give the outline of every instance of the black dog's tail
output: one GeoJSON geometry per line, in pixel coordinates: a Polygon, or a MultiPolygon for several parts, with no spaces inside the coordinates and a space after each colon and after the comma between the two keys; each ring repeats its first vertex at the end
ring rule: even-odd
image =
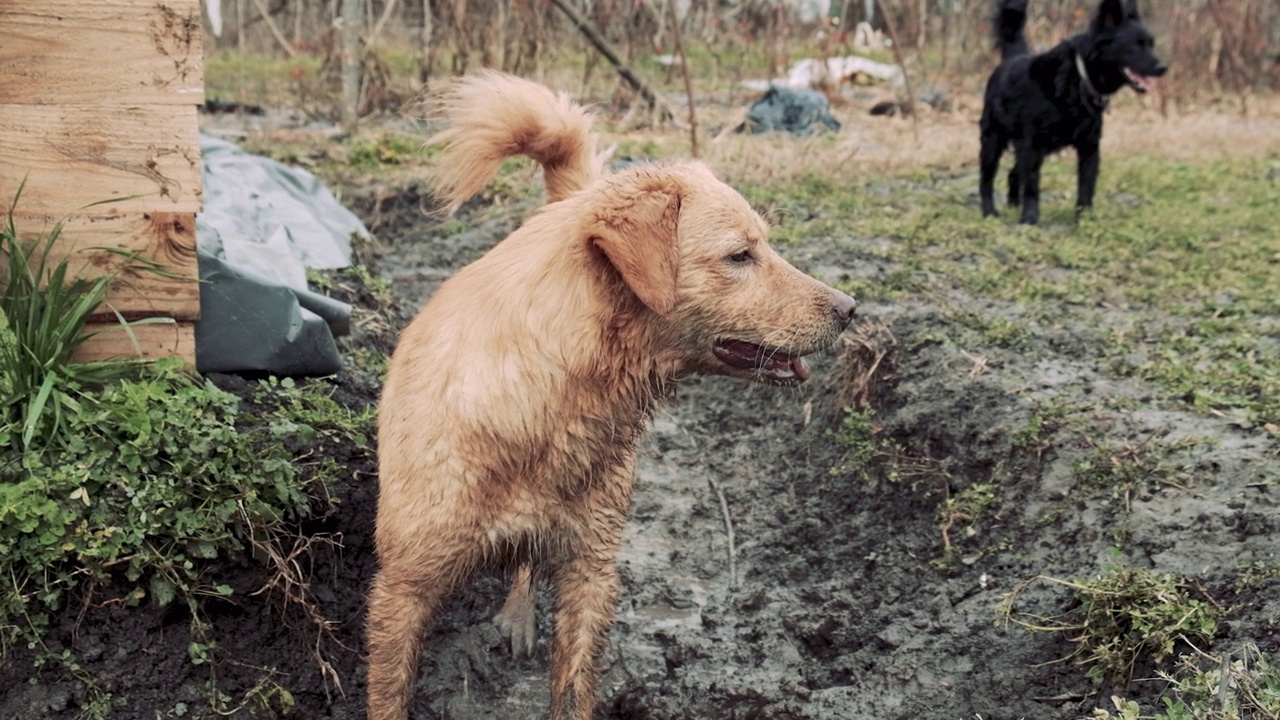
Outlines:
{"type": "Polygon", "coordinates": [[[994,27],[997,45],[1001,52],[1003,61],[1013,57],[1030,53],[1025,33],[1027,0],[997,0],[997,6],[994,27]]]}

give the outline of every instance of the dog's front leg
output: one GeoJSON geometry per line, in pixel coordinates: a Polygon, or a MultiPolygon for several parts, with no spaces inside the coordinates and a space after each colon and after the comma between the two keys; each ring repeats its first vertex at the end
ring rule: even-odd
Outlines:
{"type": "Polygon", "coordinates": [[[608,480],[597,483],[584,501],[580,526],[569,529],[553,568],[556,590],[555,623],[551,675],[551,720],[591,720],[596,700],[595,693],[599,676],[598,659],[606,643],[608,631],[614,620],[618,598],[618,584],[615,561],[629,505],[635,465],[633,461],[617,469],[608,480]]]}
{"type": "Polygon", "coordinates": [[[981,138],[980,157],[980,178],[979,189],[983,216],[988,217],[996,215],[994,196],[994,183],[999,164],[1000,158],[1007,143],[1006,139],[997,134],[984,132],[981,138]]]}
{"type": "Polygon", "coordinates": [[[1028,139],[1023,146],[1019,147],[1016,153],[1017,160],[1015,170],[1021,181],[1022,191],[1022,210],[1020,222],[1024,224],[1037,224],[1039,220],[1039,206],[1041,175],[1041,169],[1044,158],[1044,154],[1033,147],[1028,139]]]}
{"type": "Polygon", "coordinates": [[[1009,207],[1016,207],[1020,206],[1022,197],[1022,181],[1018,173],[1018,168],[1016,162],[1014,167],[1009,170],[1008,177],[1008,193],[1007,198],[1009,207]]]}
{"type": "Polygon", "coordinates": [[[1100,166],[1100,152],[1097,144],[1077,145],[1078,167],[1078,185],[1077,214],[1089,209],[1092,207],[1100,166]]]}

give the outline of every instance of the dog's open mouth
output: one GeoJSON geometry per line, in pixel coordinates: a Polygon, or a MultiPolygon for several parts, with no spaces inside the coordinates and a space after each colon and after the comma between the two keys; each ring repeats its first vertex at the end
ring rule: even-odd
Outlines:
{"type": "Polygon", "coordinates": [[[713,351],[717,358],[727,365],[736,368],[755,370],[759,379],[776,384],[796,384],[807,380],[811,375],[811,370],[802,356],[789,354],[783,351],[740,340],[727,339],[716,341],[713,346],[713,351]]]}
{"type": "Polygon", "coordinates": [[[1126,66],[1124,72],[1127,82],[1132,89],[1139,93],[1144,94],[1154,87],[1155,80],[1126,66]]]}

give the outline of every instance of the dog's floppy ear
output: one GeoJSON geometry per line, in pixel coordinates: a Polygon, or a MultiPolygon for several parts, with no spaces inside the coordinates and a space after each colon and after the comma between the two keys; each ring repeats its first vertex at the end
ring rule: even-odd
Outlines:
{"type": "Polygon", "coordinates": [[[678,263],[677,229],[682,199],[679,185],[669,179],[641,176],[632,176],[611,184],[603,193],[603,202],[598,206],[589,232],[592,243],[601,251],[628,287],[650,310],[661,316],[667,314],[676,302],[678,263]]]}

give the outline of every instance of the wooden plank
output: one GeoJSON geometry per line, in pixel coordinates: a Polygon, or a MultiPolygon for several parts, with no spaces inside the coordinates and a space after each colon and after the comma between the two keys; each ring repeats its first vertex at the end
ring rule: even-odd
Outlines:
{"type": "MultiPolygon", "coordinates": [[[[192,322],[199,318],[200,303],[196,246],[195,215],[190,213],[148,213],[139,215],[95,216],[73,216],[66,220],[59,238],[45,258],[46,265],[52,267],[66,259],[70,273],[87,278],[115,275],[100,317],[115,318],[112,308],[128,318],[164,316],[192,322]],[[111,248],[138,255],[160,265],[163,274],[146,269],[138,262],[102,249],[111,248]]],[[[18,215],[13,219],[21,241],[28,246],[43,239],[56,223],[56,218],[18,215]]]]}
{"type": "Polygon", "coordinates": [[[0,100],[15,104],[64,104],[103,103],[115,105],[160,104],[198,105],[204,101],[200,0],[3,0],[0,9],[0,100]]]}
{"type": "Polygon", "coordinates": [[[132,335],[117,323],[105,323],[92,325],[88,331],[95,333],[76,351],[75,360],[82,362],[115,358],[137,358],[149,360],[170,356],[180,356],[190,367],[195,368],[195,328],[193,323],[171,321],[166,323],[137,325],[130,328],[132,335]]]}
{"type": "Polygon", "coordinates": [[[201,208],[201,173],[196,107],[156,105],[124,107],[29,105],[0,105],[0,203],[7,207],[26,178],[18,208],[22,213],[61,216],[77,211],[96,214],[120,214],[150,212],[195,213],[201,208]],[[90,204],[109,200],[118,201],[86,208],[90,204]]]}

